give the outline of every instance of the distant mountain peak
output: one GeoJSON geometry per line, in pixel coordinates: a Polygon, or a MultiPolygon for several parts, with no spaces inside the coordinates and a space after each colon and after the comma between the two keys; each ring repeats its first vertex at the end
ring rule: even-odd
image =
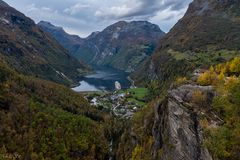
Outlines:
{"type": "Polygon", "coordinates": [[[49,28],[57,30],[63,30],[63,28],[61,27],[56,26],[50,23],[51,22],[44,21],[40,21],[38,24],[38,25],[47,27],[48,28],[49,28]]]}
{"type": "Polygon", "coordinates": [[[94,65],[106,66],[115,68],[131,72],[141,65],[140,64],[152,54],[156,46],[159,41],[165,34],[159,27],[159,26],[146,21],[119,21],[105,28],[103,31],[99,32],[99,31],[91,33],[87,38],[79,39],[75,39],[68,34],[64,33],[64,34],[56,30],[51,30],[52,26],[48,24],[41,25],[43,29],[51,34],[66,48],[76,57],[83,60],[88,63],[94,65]]]}
{"type": "Polygon", "coordinates": [[[113,24],[114,25],[125,25],[129,23],[126,21],[119,21],[113,24]]]}
{"type": "Polygon", "coordinates": [[[155,29],[155,31],[161,31],[161,30],[158,25],[153,24],[147,21],[128,21],[130,22],[124,21],[120,21],[118,22],[117,22],[109,26],[105,29],[105,31],[108,30],[127,30],[125,31],[131,30],[135,30],[140,28],[144,29],[148,29],[146,28],[147,26],[148,28],[149,29],[155,29]]]}

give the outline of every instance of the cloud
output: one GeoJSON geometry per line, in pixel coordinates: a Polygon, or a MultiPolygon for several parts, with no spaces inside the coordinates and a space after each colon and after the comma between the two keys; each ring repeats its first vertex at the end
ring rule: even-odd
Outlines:
{"type": "Polygon", "coordinates": [[[152,17],[149,21],[153,23],[155,23],[161,26],[162,27],[160,28],[166,32],[168,32],[175,24],[178,20],[182,18],[182,17],[186,11],[187,9],[187,5],[186,7],[179,10],[171,10],[169,7],[168,9],[157,12],[156,16],[152,17]]]}
{"type": "Polygon", "coordinates": [[[159,2],[159,1],[154,0],[149,2],[149,3],[147,6],[145,0],[129,0],[131,1],[127,1],[120,5],[113,6],[109,6],[103,7],[98,10],[95,12],[95,16],[105,19],[122,19],[126,18],[127,19],[131,19],[139,17],[146,17],[153,16],[156,11],[158,7],[156,7],[159,2]]]}
{"type": "Polygon", "coordinates": [[[50,0],[20,0],[4,0],[8,3],[15,8],[19,10],[37,22],[42,20],[49,21],[56,25],[61,26],[69,32],[73,33],[78,34],[83,37],[85,37],[94,31],[99,31],[112,24],[120,20],[147,20],[153,23],[157,24],[166,32],[183,16],[186,10],[188,5],[192,0],[124,0],[50,0]]]}
{"type": "Polygon", "coordinates": [[[63,11],[66,13],[71,15],[75,15],[81,12],[82,11],[83,11],[90,8],[90,6],[91,5],[78,3],[76,4],[75,5],[70,7],[71,8],[67,8],[63,11]]]}
{"type": "Polygon", "coordinates": [[[95,16],[105,19],[133,19],[137,18],[138,19],[140,18],[148,20],[150,18],[154,17],[160,11],[168,10],[169,11],[177,11],[187,7],[186,6],[191,0],[180,1],[178,0],[150,0],[152,1],[146,0],[127,0],[129,1],[124,1],[123,4],[114,6],[107,7],[103,7],[98,10],[95,12],[95,16]]]}

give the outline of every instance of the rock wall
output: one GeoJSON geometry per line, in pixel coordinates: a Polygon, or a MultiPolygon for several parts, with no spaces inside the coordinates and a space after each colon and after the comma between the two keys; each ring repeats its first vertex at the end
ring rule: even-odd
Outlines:
{"type": "Polygon", "coordinates": [[[183,85],[175,89],[170,89],[166,97],[160,102],[156,102],[134,116],[130,126],[125,131],[122,135],[117,147],[115,159],[120,160],[131,159],[136,160],[140,159],[147,160],[213,160],[210,154],[203,144],[204,142],[203,131],[200,124],[201,122],[201,117],[208,117],[213,124],[221,123],[215,114],[211,110],[211,106],[212,100],[216,94],[212,86],[202,86],[191,84],[183,85]],[[197,100],[200,96],[200,101],[197,100]]]}
{"type": "Polygon", "coordinates": [[[185,85],[170,91],[167,98],[159,105],[155,106],[155,119],[153,129],[152,131],[154,139],[153,152],[153,160],[160,156],[162,160],[212,160],[208,150],[203,147],[203,137],[200,125],[199,124],[199,118],[200,108],[198,109],[194,108],[194,106],[190,104],[194,91],[197,90],[207,94],[208,100],[211,100],[214,94],[211,87],[206,87],[191,85],[185,85]],[[161,154],[158,150],[162,150],[161,154]]]}

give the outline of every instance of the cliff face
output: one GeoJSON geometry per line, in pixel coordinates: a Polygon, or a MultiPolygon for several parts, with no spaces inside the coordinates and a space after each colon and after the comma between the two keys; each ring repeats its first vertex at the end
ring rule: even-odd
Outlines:
{"type": "MultiPolygon", "coordinates": [[[[208,96],[209,102],[214,94],[211,87],[203,87],[191,85],[185,85],[170,91],[167,98],[159,105],[155,106],[155,117],[153,129],[152,131],[154,139],[153,160],[160,156],[164,160],[170,159],[175,160],[210,160],[212,159],[207,149],[203,148],[203,137],[200,125],[199,124],[200,108],[196,108],[199,106],[192,107],[191,101],[193,97],[194,91],[200,91],[208,96]],[[162,151],[162,155],[157,155],[160,148],[162,151]]],[[[200,113],[204,114],[203,112],[200,113]]]]}
{"type": "Polygon", "coordinates": [[[169,90],[168,94],[161,103],[157,103],[148,108],[148,111],[153,109],[150,113],[143,111],[144,114],[135,116],[132,122],[130,129],[125,132],[121,138],[121,141],[117,153],[117,159],[126,159],[133,158],[131,159],[162,160],[212,160],[212,158],[208,151],[204,146],[204,142],[203,131],[201,125],[201,117],[204,116],[210,117],[213,124],[218,124],[219,121],[209,107],[215,94],[214,89],[210,86],[201,86],[189,84],[181,86],[175,89],[169,90]],[[201,96],[196,98],[196,93],[200,93],[205,97],[203,102],[200,103],[201,96]]]}

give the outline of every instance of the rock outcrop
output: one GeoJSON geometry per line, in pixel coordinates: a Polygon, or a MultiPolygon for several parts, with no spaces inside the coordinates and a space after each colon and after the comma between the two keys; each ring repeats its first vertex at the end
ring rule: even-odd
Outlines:
{"type": "Polygon", "coordinates": [[[204,132],[202,126],[202,118],[207,117],[215,126],[222,123],[214,113],[212,113],[211,105],[212,101],[216,94],[212,86],[201,86],[193,84],[187,84],[176,88],[170,89],[167,96],[160,102],[156,102],[138,113],[134,116],[130,126],[123,134],[117,149],[116,156],[118,160],[131,159],[158,160],[213,160],[207,148],[204,147],[204,132]]]}
{"type": "Polygon", "coordinates": [[[185,85],[170,91],[166,99],[159,105],[155,106],[155,117],[154,124],[152,132],[155,140],[154,139],[153,159],[159,158],[158,152],[161,148],[162,152],[161,159],[165,160],[169,159],[174,160],[210,160],[212,159],[207,149],[203,147],[203,136],[199,122],[199,115],[202,109],[198,106],[194,106],[191,102],[193,98],[194,91],[199,91],[206,94],[208,98],[207,102],[211,100],[214,95],[212,87],[208,86],[205,87],[193,85],[185,85]]]}

